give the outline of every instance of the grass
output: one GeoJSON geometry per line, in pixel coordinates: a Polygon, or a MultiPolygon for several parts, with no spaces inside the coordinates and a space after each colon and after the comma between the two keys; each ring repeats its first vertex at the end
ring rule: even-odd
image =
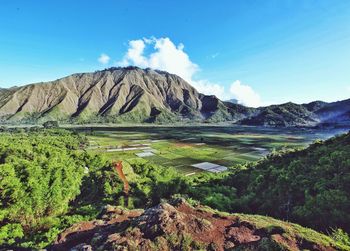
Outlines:
{"type": "Polygon", "coordinates": [[[297,148],[305,146],[321,135],[319,134],[301,131],[293,129],[274,129],[242,127],[207,127],[135,127],[95,128],[91,127],[87,128],[76,128],[75,130],[85,133],[88,138],[91,147],[88,151],[104,155],[109,159],[129,161],[132,159],[143,159],[136,156],[135,153],[143,152],[141,150],[114,152],[106,152],[106,148],[111,148],[126,147],[137,144],[147,144],[156,151],[154,156],[142,158],[145,160],[159,165],[176,167],[181,173],[185,174],[203,172],[199,169],[191,167],[190,165],[206,161],[230,167],[250,161],[256,161],[272,150],[276,150],[284,148],[297,148]]]}
{"type": "Polygon", "coordinates": [[[247,221],[254,224],[258,229],[264,228],[268,231],[272,229],[281,228],[286,232],[282,234],[286,237],[293,239],[298,236],[308,241],[323,244],[321,245],[335,247],[340,250],[350,250],[350,247],[336,242],[331,237],[324,234],[319,233],[314,230],[309,228],[303,227],[297,224],[286,222],[272,218],[272,217],[258,215],[238,214],[232,214],[238,216],[240,220],[247,221]]]}
{"type": "Polygon", "coordinates": [[[301,226],[297,224],[283,221],[266,216],[246,214],[242,214],[238,213],[232,214],[226,212],[222,212],[211,208],[207,206],[201,206],[201,210],[211,213],[216,214],[223,217],[232,215],[238,217],[240,221],[246,221],[254,225],[258,229],[265,229],[266,232],[269,233],[274,230],[281,229],[282,235],[286,238],[293,240],[302,238],[307,241],[321,244],[325,246],[335,247],[337,250],[341,250],[350,251],[350,247],[336,241],[329,236],[316,231],[312,229],[301,226]]]}

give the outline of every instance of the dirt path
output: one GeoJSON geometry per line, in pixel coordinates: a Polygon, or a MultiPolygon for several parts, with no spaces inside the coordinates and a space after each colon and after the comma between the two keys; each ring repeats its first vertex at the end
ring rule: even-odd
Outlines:
{"type": "Polygon", "coordinates": [[[129,189],[129,184],[123,172],[123,168],[122,161],[116,161],[118,162],[113,162],[114,167],[118,174],[119,178],[123,181],[124,185],[124,192],[127,196],[128,195],[129,189]]]}

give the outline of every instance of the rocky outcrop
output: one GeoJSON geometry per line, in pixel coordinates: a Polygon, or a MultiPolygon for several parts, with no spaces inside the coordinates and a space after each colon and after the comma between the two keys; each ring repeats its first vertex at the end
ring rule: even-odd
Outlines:
{"type": "MultiPolygon", "coordinates": [[[[275,220],[276,225],[272,225],[267,228],[261,226],[254,220],[254,216],[236,215],[222,214],[202,206],[193,207],[182,199],[176,199],[169,203],[163,203],[145,210],[125,210],[117,207],[107,206],[104,210],[99,219],[74,225],[60,234],[55,242],[47,250],[232,250],[236,248],[240,250],[299,250],[303,249],[316,250],[336,250],[329,242],[317,243],[293,231],[293,225],[275,220]],[[285,225],[286,228],[280,227],[285,225]]],[[[316,232],[312,232],[314,237],[319,235],[321,239],[326,237],[316,232]]],[[[263,222],[271,220],[267,217],[262,219],[258,219],[263,222]]]]}

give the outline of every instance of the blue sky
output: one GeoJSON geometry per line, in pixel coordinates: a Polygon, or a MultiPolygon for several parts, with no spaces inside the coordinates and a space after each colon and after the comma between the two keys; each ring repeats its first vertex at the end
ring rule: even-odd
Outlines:
{"type": "Polygon", "coordinates": [[[93,71],[115,65],[132,64],[143,66],[156,66],[183,76],[202,92],[212,92],[222,98],[238,98],[242,103],[254,106],[291,101],[301,103],[316,100],[334,101],[350,97],[350,0],[284,0],[186,1],[83,1],[5,0],[0,2],[0,87],[6,87],[56,79],[77,72],[93,71]],[[132,46],[131,41],[138,41],[146,47],[140,52],[141,63],[126,53],[132,46]],[[98,61],[102,53],[106,54],[104,64],[98,61]],[[184,67],[178,70],[179,65],[184,67]]]}

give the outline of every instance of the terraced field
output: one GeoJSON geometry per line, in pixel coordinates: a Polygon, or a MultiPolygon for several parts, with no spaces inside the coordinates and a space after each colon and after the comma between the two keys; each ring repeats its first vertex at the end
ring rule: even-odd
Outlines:
{"type": "Polygon", "coordinates": [[[88,136],[90,145],[86,150],[106,155],[109,159],[128,161],[135,159],[142,159],[159,165],[175,167],[185,175],[190,175],[204,171],[191,166],[203,162],[208,162],[227,167],[232,167],[236,164],[257,160],[274,150],[279,150],[283,148],[294,148],[303,147],[315,140],[327,138],[337,133],[336,131],[323,131],[299,129],[281,129],[250,127],[228,126],[204,126],[196,127],[192,126],[184,127],[154,127],[93,127],[75,128],[88,136]]]}

